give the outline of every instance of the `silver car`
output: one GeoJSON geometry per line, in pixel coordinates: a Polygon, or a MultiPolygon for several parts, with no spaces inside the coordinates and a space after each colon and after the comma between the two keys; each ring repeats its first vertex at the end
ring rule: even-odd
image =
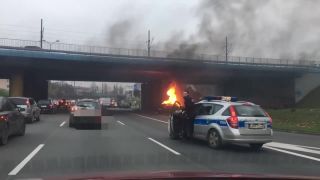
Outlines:
{"type": "MultiPolygon", "coordinates": [[[[213,148],[219,148],[226,143],[242,143],[249,144],[252,149],[259,150],[265,142],[266,143],[271,142],[273,133],[272,128],[272,119],[260,106],[250,102],[236,101],[234,102],[222,100],[203,100],[195,104],[195,118],[193,122],[194,127],[193,130],[193,138],[199,139],[207,141],[209,146],[213,148]]],[[[172,137],[174,137],[174,130],[173,126],[174,124],[174,118],[172,115],[168,124],[168,130],[172,137]]]]}
{"type": "Polygon", "coordinates": [[[40,121],[40,111],[41,111],[36,102],[33,98],[23,97],[9,97],[10,100],[18,107],[23,109],[25,111],[21,111],[24,117],[27,122],[32,123],[35,121],[40,121]]]}
{"type": "Polygon", "coordinates": [[[100,105],[96,100],[90,99],[82,99],[77,102],[76,105],[71,108],[71,110],[69,118],[69,127],[74,127],[77,129],[84,128],[88,128],[101,129],[101,109],[100,105]]]}

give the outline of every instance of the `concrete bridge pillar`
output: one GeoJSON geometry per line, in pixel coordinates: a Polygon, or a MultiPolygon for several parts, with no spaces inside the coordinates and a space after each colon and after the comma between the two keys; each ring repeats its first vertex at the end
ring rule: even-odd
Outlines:
{"type": "Polygon", "coordinates": [[[15,74],[10,77],[9,90],[9,96],[23,96],[24,88],[23,90],[24,84],[24,80],[23,76],[24,77],[22,73],[18,73],[16,74],[15,74]]]}
{"type": "Polygon", "coordinates": [[[33,97],[36,101],[40,99],[47,99],[48,97],[48,81],[44,79],[39,75],[35,73],[14,73],[10,78],[10,82],[9,95],[12,96],[33,97]]]}
{"type": "Polygon", "coordinates": [[[48,81],[45,79],[41,78],[41,76],[37,74],[33,73],[28,73],[30,74],[25,74],[24,79],[24,96],[33,98],[37,101],[41,99],[47,99],[48,97],[48,81]]]}

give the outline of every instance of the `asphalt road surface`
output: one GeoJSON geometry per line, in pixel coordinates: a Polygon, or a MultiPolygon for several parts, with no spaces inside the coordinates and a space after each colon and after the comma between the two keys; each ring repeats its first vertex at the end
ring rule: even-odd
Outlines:
{"type": "Polygon", "coordinates": [[[25,136],[21,137],[12,137],[7,145],[0,147],[0,179],[11,179],[53,177],[90,176],[97,173],[130,172],[175,171],[211,171],[215,172],[261,174],[290,175],[320,176],[320,136],[274,132],[274,142],[264,145],[263,150],[259,152],[254,152],[245,145],[229,145],[220,150],[210,149],[205,142],[194,140],[172,140],[168,138],[166,116],[145,114],[122,113],[111,116],[105,116],[102,120],[102,130],[78,130],[68,127],[68,114],[41,115],[41,121],[33,124],[28,124],[25,136]]]}

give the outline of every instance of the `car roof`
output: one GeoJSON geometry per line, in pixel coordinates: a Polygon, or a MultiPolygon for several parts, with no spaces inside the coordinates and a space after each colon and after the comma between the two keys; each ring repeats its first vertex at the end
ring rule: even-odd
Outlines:
{"type": "Polygon", "coordinates": [[[246,104],[257,105],[253,103],[248,101],[237,101],[233,102],[220,100],[213,100],[209,101],[205,100],[201,100],[203,101],[199,101],[199,102],[195,104],[211,103],[223,105],[241,105],[246,104]]]}

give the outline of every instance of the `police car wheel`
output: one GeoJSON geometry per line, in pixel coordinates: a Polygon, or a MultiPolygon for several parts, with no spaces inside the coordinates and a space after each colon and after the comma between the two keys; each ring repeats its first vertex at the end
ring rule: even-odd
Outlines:
{"type": "Polygon", "coordinates": [[[214,129],[211,129],[208,134],[207,141],[210,148],[218,149],[222,146],[222,142],[221,137],[218,131],[214,129]]]}
{"type": "Polygon", "coordinates": [[[250,148],[255,151],[260,151],[262,148],[263,144],[259,144],[261,143],[257,144],[250,144],[250,148]]]}

